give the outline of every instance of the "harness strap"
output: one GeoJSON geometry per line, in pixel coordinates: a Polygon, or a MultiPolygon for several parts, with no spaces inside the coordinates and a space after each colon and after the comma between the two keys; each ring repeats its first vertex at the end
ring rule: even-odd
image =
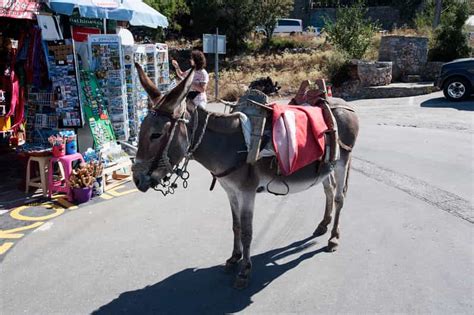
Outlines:
{"type": "Polygon", "coordinates": [[[247,164],[245,160],[242,160],[241,162],[231,167],[223,172],[216,174],[215,174],[211,172],[211,174],[213,178],[211,183],[210,190],[212,192],[215,187],[215,185],[218,177],[219,178],[224,177],[229,175],[235,171],[239,169],[246,164],[247,164]]]}
{"type": "Polygon", "coordinates": [[[342,140],[341,141],[339,137],[338,139],[338,143],[342,149],[346,150],[346,151],[350,152],[352,151],[352,147],[349,146],[343,143],[342,140]]]}

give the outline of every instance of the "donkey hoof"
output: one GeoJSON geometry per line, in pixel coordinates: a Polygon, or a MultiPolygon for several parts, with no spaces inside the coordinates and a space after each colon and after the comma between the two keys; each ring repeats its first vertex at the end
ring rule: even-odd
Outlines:
{"type": "Polygon", "coordinates": [[[247,276],[242,275],[238,275],[235,280],[233,287],[236,289],[241,290],[246,288],[247,286],[248,288],[249,281],[249,277],[247,276]]]}
{"type": "Polygon", "coordinates": [[[337,250],[338,246],[339,245],[337,240],[329,240],[328,243],[328,245],[326,249],[327,252],[335,252],[337,250]]]}
{"type": "Polygon", "coordinates": [[[328,228],[326,226],[322,225],[318,225],[318,226],[314,232],[313,231],[313,236],[317,237],[318,236],[324,235],[327,232],[328,228]]]}
{"type": "Polygon", "coordinates": [[[238,266],[238,261],[236,262],[232,262],[228,260],[229,261],[226,261],[224,268],[224,273],[231,273],[235,271],[237,266],[238,266]]]}

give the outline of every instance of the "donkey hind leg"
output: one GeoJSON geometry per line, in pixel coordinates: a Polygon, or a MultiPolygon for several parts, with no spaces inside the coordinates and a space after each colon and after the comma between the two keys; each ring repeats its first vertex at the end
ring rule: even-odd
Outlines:
{"type": "Polygon", "coordinates": [[[336,185],[335,181],[334,172],[332,172],[323,182],[324,190],[326,197],[326,203],[324,216],[322,220],[317,227],[312,236],[320,236],[326,233],[328,229],[328,225],[332,222],[332,213],[334,206],[334,193],[336,185]]]}
{"type": "Polygon", "coordinates": [[[242,289],[248,286],[249,281],[251,273],[252,265],[250,254],[250,247],[252,239],[253,227],[253,217],[255,198],[255,191],[246,193],[242,193],[240,202],[241,202],[240,212],[241,216],[241,237],[243,249],[243,259],[241,263],[241,268],[238,274],[234,283],[234,287],[238,289],[242,289]]]}
{"type": "Polygon", "coordinates": [[[329,240],[327,250],[331,252],[335,251],[339,244],[340,232],[339,227],[339,223],[340,213],[343,206],[345,197],[347,190],[347,181],[350,169],[350,164],[351,156],[348,154],[346,159],[342,158],[338,161],[336,165],[335,170],[336,191],[334,201],[335,199],[335,214],[333,228],[331,232],[331,236],[329,240]]]}
{"type": "Polygon", "coordinates": [[[226,261],[225,266],[225,271],[229,272],[235,268],[238,264],[242,256],[241,228],[240,208],[237,196],[234,194],[229,194],[229,199],[231,207],[233,223],[232,228],[234,236],[233,249],[231,257],[226,261]]]}

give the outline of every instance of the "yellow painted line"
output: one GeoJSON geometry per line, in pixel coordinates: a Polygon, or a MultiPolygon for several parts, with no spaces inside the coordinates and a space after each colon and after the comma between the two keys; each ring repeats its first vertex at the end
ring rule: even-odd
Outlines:
{"type": "Polygon", "coordinates": [[[0,246],[0,255],[1,255],[7,252],[14,244],[13,242],[6,242],[0,246]]]}
{"type": "Polygon", "coordinates": [[[117,187],[116,187],[107,191],[107,193],[111,194],[113,196],[117,197],[126,195],[134,192],[138,192],[138,189],[132,189],[121,192],[116,191],[116,190],[124,188],[124,186],[122,185],[117,187]]]}
{"type": "Polygon", "coordinates": [[[15,233],[18,232],[36,228],[45,223],[43,222],[36,222],[30,225],[12,229],[6,230],[0,230],[0,239],[16,239],[20,238],[24,236],[24,234],[20,233],[15,233]]]}
{"type": "Polygon", "coordinates": [[[113,196],[111,196],[105,193],[104,193],[100,195],[101,198],[107,200],[109,200],[113,198],[113,196]]]}
{"type": "Polygon", "coordinates": [[[51,209],[55,211],[54,213],[47,215],[38,217],[34,217],[23,215],[20,213],[24,210],[28,208],[27,206],[23,206],[16,208],[10,212],[10,216],[15,219],[23,221],[44,221],[58,216],[64,213],[65,209],[53,204],[44,203],[43,206],[50,205],[51,209]]]}

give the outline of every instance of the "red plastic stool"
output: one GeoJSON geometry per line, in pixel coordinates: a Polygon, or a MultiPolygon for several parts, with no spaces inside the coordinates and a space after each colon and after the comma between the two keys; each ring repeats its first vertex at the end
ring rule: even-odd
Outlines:
{"type": "Polygon", "coordinates": [[[48,191],[49,198],[51,198],[52,194],[56,192],[61,192],[67,194],[68,201],[72,201],[72,192],[68,181],[71,174],[73,170],[73,163],[76,161],[84,162],[83,156],[79,153],[67,155],[60,157],[51,157],[50,162],[48,175],[49,181],[48,179],[49,184],[48,191]],[[54,181],[53,179],[54,167],[55,163],[59,164],[61,175],[61,179],[54,181]]]}

